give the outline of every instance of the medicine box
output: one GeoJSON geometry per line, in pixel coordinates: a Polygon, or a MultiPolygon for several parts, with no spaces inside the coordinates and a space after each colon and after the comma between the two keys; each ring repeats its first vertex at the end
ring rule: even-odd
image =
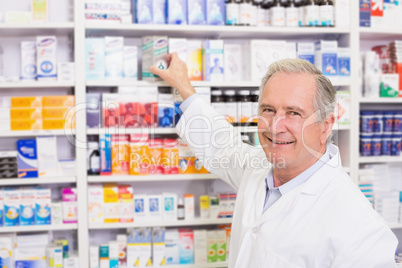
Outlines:
{"type": "Polygon", "coordinates": [[[193,264],[194,262],[194,240],[193,233],[192,229],[179,229],[179,252],[180,264],[193,264]]]}
{"type": "Polygon", "coordinates": [[[124,37],[114,37],[106,36],[105,39],[105,79],[121,79],[123,76],[123,57],[124,37]]]}
{"type": "Polygon", "coordinates": [[[119,206],[119,222],[127,223],[128,222],[133,222],[134,218],[134,212],[135,200],[133,200],[133,190],[132,186],[128,185],[120,185],[118,186],[119,206]]]}
{"type": "Polygon", "coordinates": [[[149,204],[149,216],[150,220],[155,220],[157,221],[162,219],[162,196],[160,195],[150,195],[148,196],[149,204]]]}
{"type": "Polygon", "coordinates": [[[380,85],[380,97],[398,97],[399,87],[399,75],[397,74],[382,74],[380,77],[381,80],[380,85]]]}
{"type": "Polygon", "coordinates": [[[21,226],[30,225],[35,225],[35,211],[36,191],[33,189],[22,189],[18,192],[20,192],[20,224],[21,226]]]}
{"type": "Polygon", "coordinates": [[[359,0],[359,6],[360,12],[359,16],[360,20],[359,23],[360,27],[370,27],[371,25],[371,0],[359,0]]]}
{"type": "Polygon", "coordinates": [[[186,63],[187,61],[187,39],[185,38],[170,38],[168,39],[169,45],[168,44],[169,50],[169,54],[176,53],[177,53],[180,60],[186,63]]]}
{"type": "Polygon", "coordinates": [[[225,15],[225,1],[223,0],[206,0],[206,8],[207,24],[210,25],[225,25],[225,20],[226,22],[225,15]]]}
{"type": "Polygon", "coordinates": [[[152,228],[152,253],[153,267],[162,267],[164,266],[166,262],[165,253],[165,228],[163,227],[156,227],[152,228]]]}
{"type": "Polygon", "coordinates": [[[149,214],[149,204],[148,202],[149,200],[147,195],[143,195],[139,194],[134,197],[134,216],[136,220],[141,221],[148,220],[149,214]]]}
{"type": "Polygon", "coordinates": [[[341,76],[345,76],[349,77],[350,75],[351,70],[350,67],[350,59],[351,55],[350,52],[350,48],[338,48],[338,56],[337,54],[338,60],[338,75],[341,76]]]}
{"type": "Polygon", "coordinates": [[[152,24],[153,22],[153,2],[155,1],[149,0],[135,0],[135,9],[136,13],[135,15],[136,23],[141,24],[152,24]]]}
{"type": "Polygon", "coordinates": [[[4,226],[19,226],[20,224],[20,194],[19,190],[15,189],[6,188],[3,193],[4,197],[4,215],[5,213],[4,220],[4,226]]]}
{"type": "Polygon", "coordinates": [[[103,93],[102,96],[102,124],[105,128],[117,126],[119,125],[119,118],[120,114],[119,103],[119,94],[111,93],[112,94],[107,93],[103,93]]]}
{"type": "Polygon", "coordinates": [[[243,61],[242,54],[243,56],[242,46],[239,44],[224,44],[224,80],[233,82],[238,81],[242,81],[242,59],[243,61]]]}
{"type": "Polygon", "coordinates": [[[174,106],[173,101],[173,96],[171,88],[159,88],[158,97],[158,126],[161,127],[166,127],[170,128],[173,127],[174,106]]]}
{"type": "Polygon", "coordinates": [[[34,120],[41,119],[42,109],[40,108],[10,108],[10,112],[9,110],[11,120],[34,120]]]}
{"type": "Polygon", "coordinates": [[[151,228],[144,227],[138,228],[128,229],[127,246],[127,267],[142,267],[151,266],[152,262],[152,250],[151,246],[152,236],[151,228]]]}
{"type": "Polygon", "coordinates": [[[54,225],[59,225],[63,224],[63,211],[62,202],[52,202],[51,207],[51,223],[54,225]]]}
{"type": "Polygon", "coordinates": [[[105,76],[105,52],[104,50],[105,42],[104,38],[86,38],[85,43],[86,41],[85,70],[86,76],[86,80],[104,80],[105,76]]]}
{"type": "Polygon", "coordinates": [[[138,78],[138,51],[137,46],[124,46],[123,51],[124,55],[123,68],[123,73],[124,79],[129,80],[137,80],[138,78]]]}
{"type": "Polygon", "coordinates": [[[187,24],[187,0],[169,0],[167,1],[168,11],[167,9],[168,24],[176,24],[183,25],[187,24]]]}
{"type": "Polygon", "coordinates": [[[308,61],[313,64],[315,64],[315,60],[314,58],[315,52],[314,43],[312,42],[298,42],[297,45],[297,56],[300,60],[301,59],[308,61]]]}
{"type": "Polygon", "coordinates": [[[137,93],[138,91],[139,107],[139,117],[143,119],[140,127],[156,127],[158,124],[158,87],[154,86],[149,87],[139,87],[137,93]]]}
{"type": "Polygon", "coordinates": [[[44,23],[48,22],[48,0],[32,0],[31,13],[32,11],[32,21],[36,23],[37,22],[44,22],[44,23]]]}
{"type": "Polygon", "coordinates": [[[128,135],[124,135],[116,134],[117,135],[112,135],[111,142],[112,172],[112,174],[127,175],[129,174],[129,139],[128,135]]]}
{"type": "Polygon", "coordinates": [[[75,129],[76,127],[75,118],[70,118],[72,119],[66,118],[67,119],[62,118],[60,119],[42,119],[42,129],[45,130],[56,130],[71,129],[75,129]]]}
{"type": "Polygon", "coordinates": [[[350,92],[346,91],[337,91],[336,94],[337,106],[335,110],[335,117],[336,121],[340,124],[350,124],[351,116],[351,106],[350,100],[351,102],[350,96],[350,92]]]}
{"type": "Polygon", "coordinates": [[[116,184],[105,184],[103,185],[104,197],[104,206],[103,204],[104,212],[104,223],[115,223],[119,222],[119,205],[118,188],[116,184]]]}
{"type": "Polygon", "coordinates": [[[206,40],[204,43],[204,60],[203,77],[205,81],[224,81],[224,69],[223,44],[224,44],[223,40],[206,40]]]}
{"type": "Polygon", "coordinates": [[[244,62],[243,71],[245,74],[245,79],[253,81],[260,81],[265,75],[269,65],[269,55],[267,47],[269,47],[269,40],[249,40],[244,46],[244,54],[246,59],[249,59],[244,62]]]}
{"type": "Polygon", "coordinates": [[[21,80],[36,80],[37,76],[36,57],[36,43],[34,42],[28,41],[24,41],[22,42],[21,43],[21,80]]]}
{"type": "Polygon", "coordinates": [[[74,81],[75,73],[75,63],[73,62],[59,62],[57,65],[57,80],[60,81],[74,81]]]}
{"type": "Polygon", "coordinates": [[[36,138],[37,150],[38,165],[39,177],[51,177],[58,176],[59,172],[57,154],[57,144],[55,136],[45,136],[36,138]]]}
{"type": "Polygon", "coordinates": [[[219,262],[225,262],[226,260],[226,255],[227,241],[226,230],[218,230],[216,231],[217,243],[217,249],[216,254],[217,256],[216,261],[219,262]]]}
{"type": "Polygon", "coordinates": [[[1,152],[0,153],[0,179],[3,178],[18,178],[18,168],[17,151],[3,151],[1,152]]]}
{"type": "Polygon", "coordinates": [[[104,196],[103,189],[102,185],[90,185],[88,188],[88,212],[89,222],[92,223],[103,223],[104,221],[103,215],[104,215],[103,207],[104,203],[104,196]]]}
{"type": "Polygon", "coordinates": [[[111,135],[109,134],[101,134],[99,139],[100,143],[100,170],[100,174],[103,175],[111,175],[111,165],[112,167],[111,158],[111,135]]]}
{"type": "Polygon", "coordinates": [[[51,224],[51,191],[50,189],[42,188],[37,188],[36,191],[36,201],[35,205],[36,219],[36,225],[47,225],[51,224]]]}
{"type": "Polygon", "coordinates": [[[322,40],[315,43],[315,65],[318,69],[322,71],[323,75],[331,76],[335,76],[338,74],[337,71],[337,62],[338,64],[337,55],[338,45],[337,41],[326,41],[322,40]]]}
{"type": "MultiPolygon", "coordinates": [[[[149,81],[160,81],[161,79],[156,75],[150,72],[148,68],[151,66],[155,66],[160,69],[167,69],[168,65],[167,61],[168,47],[168,40],[167,36],[147,36],[142,38],[142,79],[149,81]]],[[[173,2],[172,0],[168,3],[173,2]]]]}
{"type": "Polygon", "coordinates": [[[194,230],[194,263],[197,264],[202,264],[207,263],[207,231],[205,230],[194,230]]]}
{"type": "Polygon", "coordinates": [[[217,242],[217,234],[215,230],[209,230],[211,231],[207,231],[207,261],[208,263],[217,262],[217,251],[218,247],[217,242]]]}
{"type": "Polygon", "coordinates": [[[179,244],[179,233],[177,229],[167,229],[165,233],[165,249],[166,261],[166,265],[179,264],[180,264],[180,259],[179,255],[180,251],[179,244]]]}
{"type": "Polygon", "coordinates": [[[167,1],[169,0],[154,0],[152,1],[153,5],[152,7],[153,15],[153,24],[166,24],[167,16],[166,11],[167,5],[167,1]]]}
{"type": "MultiPolygon", "coordinates": [[[[4,192],[2,188],[0,188],[0,226],[1,228],[4,224],[4,192]]],[[[0,243],[1,245],[1,241],[0,239],[0,243]]]]}
{"type": "Polygon", "coordinates": [[[57,40],[55,36],[37,36],[36,40],[37,56],[37,76],[39,81],[44,80],[50,80],[55,81],[57,77],[57,64],[56,60],[57,44],[57,40]]]}
{"type": "Polygon", "coordinates": [[[38,108],[42,107],[42,97],[39,97],[33,96],[31,97],[11,97],[11,108],[38,108]]]}
{"type": "Polygon", "coordinates": [[[75,188],[63,188],[62,191],[62,195],[63,215],[63,223],[77,223],[78,217],[77,196],[77,189],[75,188]]]}
{"type": "Polygon", "coordinates": [[[73,107],[45,107],[41,109],[41,118],[46,119],[70,119],[74,118],[75,114],[75,108],[73,107]]]}
{"type": "Polygon", "coordinates": [[[205,25],[206,23],[206,15],[207,17],[206,10],[206,2],[208,1],[202,0],[187,0],[188,7],[187,12],[188,24],[191,25],[205,25]]]}
{"type": "Polygon", "coordinates": [[[169,220],[173,221],[177,220],[177,194],[164,193],[162,194],[163,206],[163,219],[169,221],[169,220]]]}
{"type": "Polygon", "coordinates": [[[18,178],[38,178],[38,164],[37,153],[36,140],[17,140],[17,148],[18,170],[18,178]]]}
{"type": "Polygon", "coordinates": [[[202,79],[202,61],[203,41],[199,40],[188,40],[187,43],[187,55],[188,75],[190,80],[193,81],[201,81],[202,79]]]}
{"type": "Polygon", "coordinates": [[[101,94],[99,93],[87,93],[86,96],[86,108],[87,127],[90,128],[97,128],[101,126],[100,123],[100,119],[101,111],[100,107],[101,103],[101,94]]]}
{"type": "Polygon", "coordinates": [[[10,123],[10,129],[13,131],[22,131],[39,130],[43,129],[43,123],[42,119],[19,119],[15,120],[11,120],[10,123]]]}
{"type": "Polygon", "coordinates": [[[75,104],[75,96],[73,95],[63,95],[59,96],[43,96],[42,99],[42,107],[46,108],[47,107],[73,107],[75,104]]]}

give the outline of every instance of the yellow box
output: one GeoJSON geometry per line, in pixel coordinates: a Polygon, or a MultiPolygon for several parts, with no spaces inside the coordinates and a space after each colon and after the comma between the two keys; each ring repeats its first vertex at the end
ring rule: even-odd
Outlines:
{"type": "Polygon", "coordinates": [[[104,184],[103,186],[104,198],[104,222],[107,223],[114,223],[119,222],[119,204],[118,189],[117,185],[112,183],[113,184],[104,184]]]}
{"type": "Polygon", "coordinates": [[[75,113],[75,108],[73,107],[45,107],[47,108],[42,108],[42,118],[45,119],[57,119],[66,118],[70,119],[74,117],[75,113]]]}
{"type": "Polygon", "coordinates": [[[32,96],[34,97],[11,97],[11,108],[40,108],[42,105],[42,97],[38,97],[32,96]]]}
{"type": "Polygon", "coordinates": [[[122,175],[128,175],[129,173],[129,149],[128,136],[126,135],[112,135],[111,142],[111,148],[112,170],[112,174],[115,175],[115,174],[122,175]]]}
{"type": "Polygon", "coordinates": [[[10,123],[10,128],[12,131],[16,131],[35,130],[41,130],[42,128],[42,120],[40,119],[17,119],[15,120],[11,120],[10,123]]]}
{"type": "Polygon", "coordinates": [[[42,127],[43,125],[43,130],[52,130],[71,129],[75,129],[76,127],[75,119],[74,118],[70,119],[66,119],[63,118],[59,119],[42,119],[43,122],[42,127]]]}
{"type": "Polygon", "coordinates": [[[42,97],[42,106],[45,107],[71,107],[75,105],[75,96],[71,95],[64,95],[62,96],[46,96],[42,97]]]}
{"type": "Polygon", "coordinates": [[[29,119],[41,119],[41,108],[10,108],[10,118],[11,120],[24,119],[24,120],[29,119]]]}
{"type": "Polygon", "coordinates": [[[152,156],[151,158],[148,142],[147,143],[148,137],[141,134],[133,134],[130,136],[129,157],[129,167],[129,171],[130,175],[148,175],[150,171],[150,166],[152,162],[152,156]]]}
{"type": "Polygon", "coordinates": [[[196,159],[195,157],[180,157],[179,162],[179,174],[194,174],[195,172],[195,168],[194,164],[196,159]]]}
{"type": "Polygon", "coordinates": [[[194,169],[195,173],[200,174],[208,174],[209,172],[209,171],[205,169],[202,165],[201,161],[200,160],[196,158],[195,160],[194,169]]]}

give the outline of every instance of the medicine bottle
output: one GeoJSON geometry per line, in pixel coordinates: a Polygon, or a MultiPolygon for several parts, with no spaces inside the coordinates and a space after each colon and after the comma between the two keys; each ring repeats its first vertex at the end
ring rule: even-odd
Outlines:
{"type": "Polygon", "coordinates": [[[239,24],[240,18],[239,20],[240,14],[240,5],[234,0],[227,0],[225,1],[226,15],[226,25],[239,25],[239,24]]]}
{"type": "Polygon", "coordinates": [[[250,91],[248,90],[241,90],[238,92],[237,99],[237,115],[238,123],[241,125],[246,125],[248,121],[249,123],[252,116],[252,104],[251,100],[250,91]]]}
{"type": "Polygon", "coordinates": [[[226,120],[230,123],[237,123],[237,106],[235,92],[234,90],[226,90],[224,91],[225,109],[225,116],[226,120]]]}
{"type": "Polygon", "coordinates": [[[257,26],[257,14],[258,16],[257,12],[259,4],[259,1],[253,0],[252,1],[250,12],[250,26],[257,26]]]}
{"type": "Polygon", "coordinates": [[[285,26],[285,8],[283,3],[279,0],[275,0],[273,5],[270,9],[271,11],[270,15],[271,19],[271,25],[280,27],[285,26]]]}
{"type": "Polygon", "coordinates": [[[331,0],[321,0],[319,8],[319,13],[320,17],[319,21],[319,26],[326,27],[333,27],[334,25],[334,8],[333,1],[331,0]]]}
{"type": "Polygon", "coordinates": [[[256,26],[261,27],[262,27],[266,26],[265,9],[263,7],[263,1],[261,0],[255,0],[254,2],[256,5],[257,10],[256,13],[256,26]]]}
{"type": "Polygon", "coordinates": [[[250,26],[251,22],[251,18],[252,2],[251,0],[242,0],[242,1],[240,4],[240,24],[244,26],[250,26]]]}
{"type": "Polygon", "coordinates": [[[308,0],[305,8],[306,12],[306,26],[313,27],[318,26],[319,18],[319,9],[318,0],[308,0]]]}
{"type": "Polygon", "coordinates": [[[299,27],[305,26],[305,0],[295,0],[295,4],[298,9],[299,27]]]}
{"type": "Polygon", "coordinates": [[[252,90],[251,93],[252,112],[252,120],[250,120],[254,123],[258,123],[258,117],[259,101],[258,103],[259,95],[259,91],[258,89],[256,90],[252,90]]]}
{"type": "Polygon", "coordinates": [[[182,198],[179,198],[177,210],[177,219],[180,220],[184,220],[185,218],[185,214],[184,203],[182,198]]]}
{"type": "Polygon", "coordinates": [[[286,7],[286,26],[289,27],[297,27],[299,24],[299,11],[297,7],[296,8],[295,0],[289,0],[286,7]]]}
{"type": "Polygon", "coordinates": [[[218,114],[223,115],[225,115],[225,105],[224,98],[222,92],[222,90],[212,90],[211,93],[211,106],[216,110],[218,114]]]}
{"type": "Polygon", "coordinates": [[[270,9],[273,4],[273,0],[263,0],[262,5],[262,9],[264,10],[265,16],[265,25],[267,26],[271,26],[271,18],[270,13],[271,13],[270,9]]]}
{"type": "Polygon", "coordinates": [[[99,146],[98,142],[94,141],[90,141],[88,142],[87,159],[88,169],[87,171],[88,175],[99,175],[100,173],[100,157],[99,146]]]}

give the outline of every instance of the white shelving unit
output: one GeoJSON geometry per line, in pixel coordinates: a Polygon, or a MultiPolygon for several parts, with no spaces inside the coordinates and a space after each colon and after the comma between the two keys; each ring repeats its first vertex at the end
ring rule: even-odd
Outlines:
{"type": "Polygon", "coordinates": [[[22,179],[17,178],[13,179],[0,179],[0,186],[6,186],[10,185],[14,186],[23,185],[27,185],[48,184],[59,184],[76,183],[77,180],[76,177],[56,177],[54,178],[42,178],[22,179]]]}
{"type": "Polygon", "coordinates": [[[369,157],[359,157],[359,162],[360,164],[369,163],[402,163],[402,157],[400,156],[382,156],[374,157],[376,156],[371,156],[369,157]]]}
{"type": "Polygon", "coordinates": [[[50,82],[36,81],[34,82],[14,82],[0,83],[0,89],[4,89],[23,88],[31,88],[36,90],[42,88],[59,88],[74,87],[75,85],[73,81],[71,82],[50,82]]]}
{"type": "Polygon", "coordinates": [[[73,129],[67,129],[63,130],[51,130],[23,131],[6,131],[0,132],[0,137],[25,137],[44,136],[62,136],[75,134],[77,132],[73,129]]]}
{"type": "Polygon", "coordinates": [[[116,175],[106,176],[88,176],[88,183],[99,183],[112,182],[110,181],[117,182],[149,182],[154,181],[152,182],[163,181],[179,181],[202,180],[215,180],[220,178],[216,175],[210,174],[186,174],[164,175],[148,175],[140,176],[142,175],[134,176],[136,175],[129,176],[131,175],[121,176],[116,175]]]}
{"type": "Polygon", "coordinates": [[[402,98],[362,98],[358,101],[362,104],[398,104],[402,104],[402,98]]]}
{"type": "Polygon", "coordinates": [[[77,230],[78,226],[77,224],[62,224],[60,225],[45,225],[25,226],[5,227],[0,227],[0,234],[2,233],[23,232],[33,232],[48,231],[52,231],[73,230],[77,230]]]}

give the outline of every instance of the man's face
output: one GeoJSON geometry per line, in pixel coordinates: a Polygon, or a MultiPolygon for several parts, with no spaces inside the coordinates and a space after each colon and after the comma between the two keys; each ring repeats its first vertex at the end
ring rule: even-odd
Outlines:
{"type": "Polygon", "coordinates": [[[325,152],[325,144],[329,133],[325,130],[326,124],[322,123],[317,124],[315,112],[313,108],[313,102],[316,91],[316,84],[313,76],[306,74],[297,74],[275,73],[268,81],[265,86],[261,100],[259,110],[260,117],[258,122],[259,138],[261,144],[269,161],[274,164],[279,165],[287,169],[303,169],[304,166],[313,164],[317,158],[311,154],[308,150],[310,148],[321,153],[325,152]]]}

